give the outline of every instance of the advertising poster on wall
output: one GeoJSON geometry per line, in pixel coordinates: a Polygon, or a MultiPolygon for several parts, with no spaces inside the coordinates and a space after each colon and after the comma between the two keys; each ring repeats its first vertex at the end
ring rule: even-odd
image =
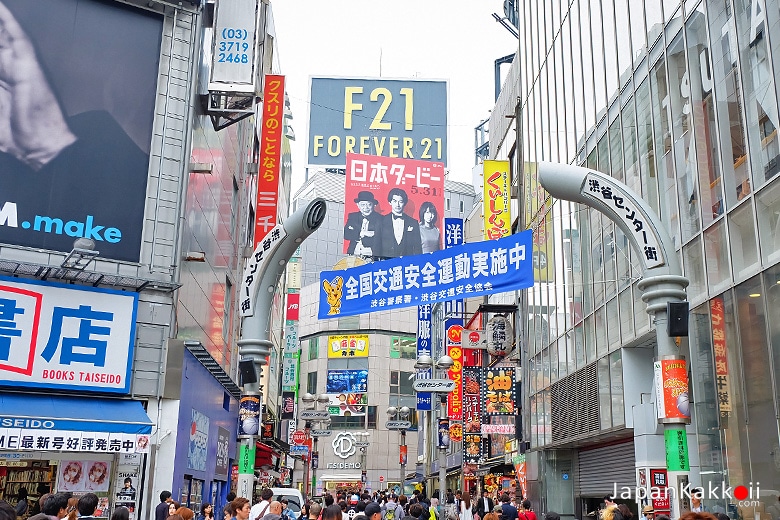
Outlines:
{"type": "Polygon", "coordinates": [[[60,462],[58,473],[57,491],[62,492],[66,491],[103,493],[108,492],[109,488],[111,471],[111,462],[97,461],[65,460],[60,462]]]}
{"type": "Polygon", "coordinates": [[[442,250],[444,218],[444,163],[438,162],[373,156],[347,153],[345,194],[344,253],[377,258],[394,258],[442,250]]]}
{"type": "Polygon", "coordinates": [[[368,357],[369,351],[369,334],[357,334],[355,335],[346,335],[328,336],[328,345],[327,358],[333,358],[362,357],[368,357]]]}
{"type": "Polygon", "coordinates": [[[127,508],[130,515],[131,520],[135,518],[135,514],[137,495],[137,486],[139,482],[139,475],[137,467],[126,467],[120,466],[116,481],[114,487],[114,509],[121,507],[127,508]]]}
{"type": "Polygon", "coordinates": [[[405,79],[312,77],[311,83],[309,119],[308,164],[339,166],[346,164],[346,153],[426,160],[447,163],[448,85],[446,81],[405,79]]]}
{"type": "Polygon", "coordinates": [[[189,441],[187,467],[191,469],[203,471],[206,467],[209,426],[210,421],[208,416],[192,408],[192,418],[189,433],[189,441]]]}
{"type": "Polygon", "coordinates": [[[368,370],[327,370],[326,393],[363,393],[367,392],[367,382],[368,370]]]}
{"type": "Polygon", "coordinates": [[[35,1],[3,0],[0,21],[7,30],[13,30],[18,39],[0,75],[3,84],[5,129],[0,139],[2,171],[0,178],[0,243],[66,252],[72,251],[74,240],[81,237],[93,239],[101,258],[138,262],[143,225],[162,32],[162,16],[119,3],[82,0],[35,1]]]}

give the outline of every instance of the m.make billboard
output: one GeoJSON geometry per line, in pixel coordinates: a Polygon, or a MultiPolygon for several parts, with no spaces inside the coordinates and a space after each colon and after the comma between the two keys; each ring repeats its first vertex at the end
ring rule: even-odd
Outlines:
{"type": "Polygon", "coordinates": [[[0,0],[0,23],[4,28],[3,46],[9,50],[0,61],[0,83],[4,84],[0,119],[0,211],[0,243],[67,252],[77,238],[93,239],[101,257],[135,262],[139,260],[156,96],[163,21],[161,15],[119,3],[90,0],[0,0]]]}
{"type": "Polygon", "coordinates": [[[311,77],[308,159],[309,165],[345,166],[347,153],[433,161],[447,163],[448,83],[440,80],[342,78],[311,77]]]}

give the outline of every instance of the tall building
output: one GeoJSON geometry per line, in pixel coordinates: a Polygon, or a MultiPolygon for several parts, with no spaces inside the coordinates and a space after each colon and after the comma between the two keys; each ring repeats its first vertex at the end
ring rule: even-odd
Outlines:
{"type": "Polygon", "coordinates": [[[689,361],[692,423],[687,427],[691,483],[705,487],[761,484],[755,504],[706,493],[703,501],[710,511],[759,518],[775,517],[780,487],[778,417],[780,409],[780,333],[776,302],[780,273],[777,238],[780,203],[780,147],[778,139],[778,78],[780,6],[776,0],[643,0],[576,0],[562,4],[528,2],[520,6],[519,51],[490,121],[491,156],[512,159],[516,196],[523,206],[520,223],[546,239],[540,245],[548,266],[526,298],[527,321],[524,383],[529,494],[537,509],[579,518],[596,509],[605,493],[646,484],[650,468],[665,468],[662,431],[655,421],[653,389],[654,325],[646,314],[637,283],[643,272],[621,229],[594,209],[545,197],[536,180],[535,161],[548,161],[580,165],[606,173],[629,186],[659,215],[673,242],[689,284],[690,335],[680,341],[679,350],[689,361]]]}
{"type": "MultiPolygon", "coordinates": [[[[235,461],[239,390],[237,384],[237,283],[246,246],[252,244],[257,185],[259,124],[254,101],[264,98],[264,74],[280,72],[274,56],[270,5],[259,1],[243,22],[258,30],[257,46],[230,63],[249,63],[253,74],[242,86],[229,85],[214,71],[213,48],[222,33],[216,29],[216,2],[122,1],[67,0],[45,4],[3,0],[3,26],[13,27],[20,47],[12,68],[19,74],[5,95],[18,112],[3,145],[4,174],[0,183],[0,411],[0,498],[9,499],[26,487],[33,504],[44,491],[95,492],[100,498],[98,517],[109,517],[117,506],[128,506],[132,518],[149,518],[162,490],[172,491],[174,500],[197,510],[203,502],[214,503],[218,513],[231,487],[231,467],[235,461]]],[[[280,172],[278,215],[286,215],[289,197],[289,144],[285,139],[280,172]]]]}
{"type": "MultiPolygon", "coordinates": [[[[412,386],[417,356],[417,307],[376,312],[325,320],[317,320],[320,290],[320,271],[333,269],[338,264],[347,265],[357,257],[347,257],[343,252],[344,212],[354,211],[354,202],[344,200],[346,175],[321,171],[311,176],[294,196],[294,205],[298,206],[317,197],[325,198],[328,208],[326,219],[319,229],[300,245],[301,278],[300,307],[298,335],[300,342],[300,394],[329,394],[330,402],[319,407],[329,409],[331,436],[318,439],[319,459],[314,494],[341,488],[383,489],[401,486],[401,468],[399,458],[400,432],[385,429],[385,423],[392,418],[385,412],[389,406],[410,408],[411,433],[406,436],[408,454],[406,492],[410,494],[412,483],[421,481],[416,472],[418,440],[417,398],[412,386]],[[366,386],[367,406],[353,406],[348,402],[349,392],[337,389],[341,377],[362,377],[366,386]],[[355,443],[368,442],[367,455],[355,443]],[[364,349],[355,349],[350,343],[363,341],[364,349]]],[[[445,217],[465,218],[474,206],[475,194],[472,185],[446,180],[444,195],[445,217]]],[[[305,488],[312,477],[302,469],[296,469],[293,480],[305,488]]],[[[308,406],[299,400],[298,410],[305,410],[308,406]]],[[[304,423],[299,421],[298,428],[303,429],[304,423]]]]}

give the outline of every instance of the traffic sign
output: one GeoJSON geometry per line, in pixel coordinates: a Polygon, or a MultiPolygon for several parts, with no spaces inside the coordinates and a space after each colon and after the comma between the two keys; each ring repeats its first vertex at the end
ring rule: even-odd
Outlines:
{"type": "Polygon", "coordinates": [[[380,482],[384,482],[384,476],[380,476],[379,479],[380,482]]]}
{"type": "Polygon", "coordinates": [[[301,411],[300,416],[302,420],[321,420],[328,419],[330,416],[329,411],[325,410],[318,411],[314,410],[301,411]]]}
{"type": "Polygon", "coordinates": [[[331,435],[333,431],[329,430],[317,430],[314,429],[310,430],[310,435],[315,438],[320,437],[326,437],[331,435]]]}
{"type": "Polygon", "coordinates": [[[290,455],[304,455],[304,456],[308,455],[309,451],[309,447],[305,445],[292,445],[290,448],[290,455]]]}
{"type": "Polygon", "coordinates": [[[306,441],[306,434],[304,430],[297,430],[292,433],[291,438],[292,442],[296,445],[303,445],[306,441]]]}
{"type": "Polygon", "coordinates": [[[413,389],[418,392],[446,393],[451,392],[455,389],[455,382],[449,379],[416,379],[413,384],[413,389]]]}
{"type": "Polygon", "coordinates": [[[386,423],[385,425],[388,430],[403,430],[410,429],[412,425],[410,421],[392,420],[386,423]]]}

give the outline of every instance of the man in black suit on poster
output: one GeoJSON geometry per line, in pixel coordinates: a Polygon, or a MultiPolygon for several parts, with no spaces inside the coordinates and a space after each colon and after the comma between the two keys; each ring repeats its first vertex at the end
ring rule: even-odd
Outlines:
{"type": "Polygon", "coordinates": [[[370,191],[360,191],[354,201],[357,205],[359,211],[348,214],[347,220],[344,229],[344,240],[349,242],[346,253],[361,256],[378,256],[381,251],[379,234],[378,232],[383,216],[374,210],[378,202],[370,191]]]}
{"type": "Polygon", "coordinates": [[[382,247],[380,256],[387,258],[422,254],[422,246],[418,220],[405,214],[404,209],[408,202],[408,195],[402,188],[392,188],[388,195],[388,202],[390,203],[391,213],[385,216],[380,226],[380,238],[382,247]]]}

